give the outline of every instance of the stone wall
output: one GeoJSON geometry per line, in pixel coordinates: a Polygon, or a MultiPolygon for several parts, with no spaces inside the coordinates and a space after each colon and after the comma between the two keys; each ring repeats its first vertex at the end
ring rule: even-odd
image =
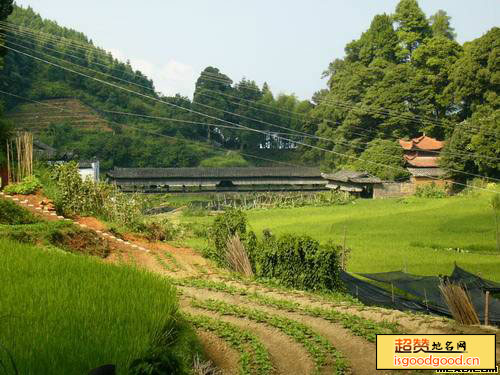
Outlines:
{"type": "Polygon", "coordinates": [[[411,195],[415,193],[416,186],[414,184],[406,182],[402,183],[396,182],[388,182],[380,184],[374,185],[373,198],[382,198],[401,197],[411,195]]]}

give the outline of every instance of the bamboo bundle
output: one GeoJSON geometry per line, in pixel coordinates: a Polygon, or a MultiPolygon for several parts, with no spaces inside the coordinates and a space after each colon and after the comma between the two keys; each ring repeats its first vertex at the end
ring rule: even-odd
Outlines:
{"type": "Polygon", "coordinates": [[[438,286],[450,311],[454,319],[458,322],[465,325],[476,325],[480,324],[478,316],[472,304],[468,294],[460,284],[454,283],[443,282],[438,286]]]}
{"type": "Polygon", "coordinates": [[[14,140],[10,141],[7,141],[7,152],[8,166],[9,182],[20,182],[26,177],[33,175],[33,137],[32,133],[26,132],[22,133],[18,133],[14,140]],[[14,148],[16,153],[16,160],[14,157],[14,148]]]}
{"type": "Polygon", "coordinates": [[[236,234],[229,238],[227,242],[227,246],[226,259],[231,269],[242,274],[246,276],[253,276],[253,273],[250,261],[247,253],[240,239],[238,234],[236,234]]]}

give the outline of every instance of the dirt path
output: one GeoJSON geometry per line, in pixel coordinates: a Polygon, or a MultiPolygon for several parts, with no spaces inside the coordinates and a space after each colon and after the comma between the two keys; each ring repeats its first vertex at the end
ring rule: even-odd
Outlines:
{"type": "Polygon", "coordinates": [[[200,300],[211,299],[221,300],[228,303],[260,310],[265,311],[272,314],[289,318],[309,326],[318,332],[334,345],[333,346],[342,352],[353,366],[353,374],[366,375],[372,375],[376,366],[375,349],[375,345],[359,337],[353,335],[349,331],[337,324],[334,324],[323,319],[304,315],[297,313],[287,312],[268,307],[264,307],[247,301],[240,297],[217,292],[202,290],[186,287],[180,287],[184,295],[190,296],[200,300]]]}
{"type": "MultiPolygon", "coordinates": [[[[114,263],[133,264],[177,280],[189,278],[201,281],[205,280],[218,282],[225,286],[245,290],[247,294],[258,293],[263,296],[296,303],[300,306],[310,308],[316,307],[332,310],[378,322],[386,321],[399,323],[402,333],[465,333],[495,332],[476,327],[460,327],[443,318],[430,316],[421,316],[388,309],[361,306],[346,302],[331,301],[316,295],[298,291],[288,291],[267,287],[254,282],[235,279],[227,271],[221,270],[191,249],[174,247],[164,243],[150,243],[144,239],[129,235],[119,238],[108,231],[105,225],[94,218],[84,218],[68,219],[46,210],[40,205],[41,197],[37,196],[7,198],[48,220],[68,220],[82,227],[93,231],[111,244],[111,254],[105,261],[114,263]]],[[[237,306],[255,309],[304,324],[318,333],[344,355],[349,362],[352,374],[365,375],[391,373],[375,370],[375,345],[364,338],[353,334],[350,330],[336,323],[301,312],[291,312],[281,308],[263,306],[244,297],[232,294],[225,290],[213,291],[201,285],[196,287],[190,286],[178,286],[181,293],[181,309],[186,312],[210,316],[233,324],[243,329],[249,330],[257,336],[268,351],[274,368],[274,374],[293,375],[311,374],[315,372],[313,361],[304,347],[277,329],[260,322],[256,322],[234,316],[220,315],[204,309],[194,308],[190,305],[190,298],[201,300],[213,299],[237,306]]],[[[239,374],[239,354],[211,332],[199,331],[199,336],[208,357],[227,375],[239,374]]],[[[500,342],[497,348],[497,357],[500,361],[500,342]]],[[[322,373],[330,369],[324,367],[322,373]]]]}
{"type": "Polygon", "coordinates": [[[226,342],[208,331],[198,330],[197,335],[203,348],[205,354],[211,360],[213,364],[223,372],[223,375],[238,375],[235,371],[238,367],[239,355],[234,349],[230,348],[226,342]]]}
{"type": "Polygon", "coordinates": [[[222,315],[191,307],[188,299],[183,299],[181,303],[182,310],[195,315],[203,315],[222,320],[249,331],[256,335],[269,352],[274,369],[273,375],[312,375],[314,371],[314,366],[306,351],[288,337],[279,331],[263,324],[240,318],[222,315]]]}

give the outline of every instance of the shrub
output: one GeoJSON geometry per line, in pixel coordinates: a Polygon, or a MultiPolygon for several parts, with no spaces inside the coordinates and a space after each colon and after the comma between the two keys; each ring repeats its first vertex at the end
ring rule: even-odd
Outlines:
{"type": "Polygon", "coordinates": [[[139,222],[145,205],[144,200],[137,194],[132,194],[128,195],[120,192],[116,186],[103,182],[95,182],[90,179],[83,180],[79,174],[77,164],[73,162],[57,165],[52,176],[56,182],[57,190],[54,202],[58,211],[66,215],[93,215],[102,217],[107,220],[127,226],[131,227],[139,222]]]}
{"type": "Polygon", "coordinates": [[[28,211],[10,201],[0,199],[0,224],[12,225],[21,224],[32,224],[41,221],[28,211]]]}
{"type": "Polygon", "coordinates": [[[162,218],[151,222],[142,222],[135,224],[133,229],[138,232],[142,234],[150,241],[169,241],[174,240],[178,233],[179,233],[179,229],[170,221],[166,218],[162,218]]]}
{"type": "Polygon", "coordinates": [[[403,149],[395,141],[389,140],[375,139],[368,144],[368,146],[353,165],[354,169],[361,171],[365,171],[374,175],[383,180],[387,180],[392,181],[409,177],[409,173],[404,167],[403,149]]]}
{"type": "Polygon", "coordinates": [[[32,194],[39,190],[42,186],[40,181],[37,177],[33,176],[29,176],[24,178],[21,182],[9,185],[5,187],[4,192],[8,194],[18,194],[25,195],[32,194]]]}
{"type": "Polygon", "coordinates": [[[243,211],[236,209],[229,209],[222,214],[216,217],[209,231],[209,236],[211,241],[215,247],[215,251],[213,252],[211,257],[220,264],[226,265],[227,240],[237,234],[243,241],[246,239],[246,232],[247,218],[243,211]]]}
{"type": "Polygon", "coordinates": [[[182,215],[186,217],[201,217],[208,216],[209,212],[207,209],[201,207],[197,207],[191,204],[189,206],[182,210],[182,215]]]}
{"type": "Polygon", "coordinates": [[[271,235],[258,242],[253,250],[256,262],[256,274],[260,277],[276,279],[285,286],[311,290],[341,290],[340,271],[340,256],[341,246],[337,246],[331,243],[324,245],[306,235],[286,234],[278,238],[271,235]]]}
{"type": "Polygon", "coordinates": [[[447,196],[447,193],[445,189],[438,186],[433,182],[431,184],[421,185],[416,188],[415,196],[423,198],[443,198],[447,196]]]}

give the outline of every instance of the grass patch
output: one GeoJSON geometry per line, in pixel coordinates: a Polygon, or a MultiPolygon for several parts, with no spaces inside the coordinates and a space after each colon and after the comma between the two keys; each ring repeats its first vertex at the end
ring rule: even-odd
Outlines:
{"type": "MultiPolygon", "coordinates": [[[[86,374],[90,369],[106,364],[115,364],[119,374],[146,374],[145,367],[173,369],[165,373],[187,374],[192,364],[192,355],[198,346],[193,332],[178,312],[178,305],[175,288],[164,278],[134,268],[104,264],[95,258],[75,256],[69,253],[41,250],[29,245],[2,238],[0,242],[0,286],[0,343],[12,356],[20,374],[86,374]]],[[[7,364],[5,357],[0,354],[0,362],[7,364]]]]}
{"type": "Polygon", "coordinates": [[[3,199],[0,198],[0,224],[7,225],[28,224],[32,224],[40,222],[40,219],[39,219],[28,211],[20,207],[16,204],[14,202],[3,199]]]}
{"type": "Polygon", "coordinates": [[[98,256],[104,258],[108,256],[110,252],[109,244],[92,231],[82,229],[75,226],[74,224],[60,221],[44,221],[32,224],[6,225],[0,225],[0,235],[5,237],[22,243],[47,247],[55,247],[69,252],[81,254],[98,256]]]}

